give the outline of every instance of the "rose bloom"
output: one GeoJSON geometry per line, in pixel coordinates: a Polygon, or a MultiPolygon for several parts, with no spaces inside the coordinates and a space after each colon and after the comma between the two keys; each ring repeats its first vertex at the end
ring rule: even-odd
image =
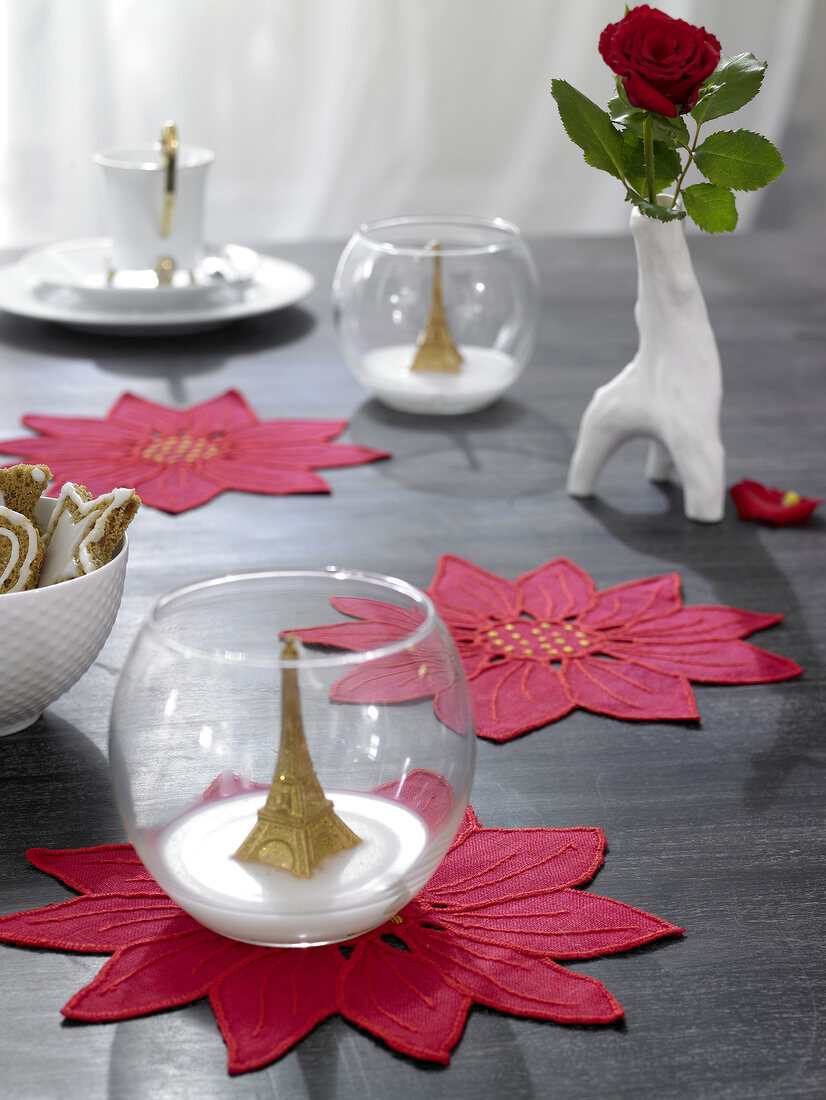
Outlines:
{"type": "Polygon", "coordinates": [[[701,84],[716,68],[720,58],[721,49],[718,40],[702,27],[697,27],[645,5],[641,5],[629,11],[620,22],[606,26],[600,37],[599,50],[606,63],[621,78],[628,100],[632,106],[671,117],[688,112],[695,106],[701,84]]]}

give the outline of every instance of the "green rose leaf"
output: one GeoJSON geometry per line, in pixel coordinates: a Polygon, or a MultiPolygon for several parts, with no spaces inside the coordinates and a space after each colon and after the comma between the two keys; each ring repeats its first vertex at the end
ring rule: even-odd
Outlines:
{"type": "Polygon", "coordinates": [[[684,210],[662,206],[650,202],[629,189],[626,194],[626,200],[632,203],[646,216],[665,222],[683,219],[686,215],[684,210]]]}
{"type": "Polygon", "coordinates": [[[614,126],[609,115],[584,95],[562,79],[553,79],[550,91],[556,102],[566,133],[583,151],[586,163],[609,173],[622,180],[623,139],[621,134],[614,126]]]}
{"type": "Polygon", "coordinates": [[[779,175],[785,167],[779,152],[769,140],[748,130],[719,131],[710,135],[695,151],[695,163],[704,176],[712,183],[732,190],[753,191],[765,186],[779,175]]]}
{"type": "Polygon", "coordinates": [[[750,101],[759,92],[767,66],[766,62],[759,61],[750,53],[745,53],[732,57],[723,57],[715,70],[704,85],[697,103],[691,113],[698,124],[734,112],[750,101]]]}
{"type": "Polygon", "coordinates": [[[709,183],[700,183],[684,188],[681,193],[686,212],[701,229],[709,233],[733,231],[737,223],[738,217],[733,193],[726,188],[709,183]]]}
{"type": "MultiPolygon", "coordinates": [[[[644,189],[645,177],[644,144],[642,138],[628,130],[623,135],[623,167],[626,180],[630,187],[642,195],[644,189]]],[[[661,141],[654,141],[654,158],[655,184],[657,191],[663,190],[678,177],[682,169],[680,157],[674,147],[661,141]]]]}
{"type": "MultiPolygon", "coordinates": [[[[672,146],[688,147],[690,140],[688,128],[680,115],[673,119],[651,112],[653,138],[672,146]]],[[[648,111],[631,107],[618,95],[608,102],[609,113],[614,122],[626,128],[641,137],[643,121],[648,111]]]]}

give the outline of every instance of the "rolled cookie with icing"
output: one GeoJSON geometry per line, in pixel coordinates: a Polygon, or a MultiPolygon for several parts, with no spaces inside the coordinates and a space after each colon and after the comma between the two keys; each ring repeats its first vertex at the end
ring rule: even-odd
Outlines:
{"type": "Polygon", "coordinates": [[[20,514],[33,521],[35,507],[51,478],[51,471],[46,465],[34,465],[19,464],[0,469],[0,504],[20,514]]]}
{"type": "Polygon", "coordinates": [[[35,524],[21,513],[0,505],[0,594],[31,589],[37,586],[44,554],[44,548],[40,534],[35,524]]]}
{"type": "Polygon", "coordinates": [[[84,486],[68,483],[62,488],[44,536],[45,556],[40,574],[39,586],[43,587],[92,572],[109,561],[140,505],[140,499],[132,489],[120,488],[94,499],[84,486]]]}
{"type": "Polygon", "coordinates": [[[44,554],[44,547],[39,530],[34,520],[34,508],[52,474],[47,466],[19,465],[0,469],[0,593],[24,591],[37,586],[44,554]]]}

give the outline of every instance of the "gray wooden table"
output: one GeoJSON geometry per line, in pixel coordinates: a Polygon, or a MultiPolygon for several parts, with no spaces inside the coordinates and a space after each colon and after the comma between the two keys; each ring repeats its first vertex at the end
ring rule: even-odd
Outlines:
{"type": "MultiPolygon", "coordinates": [[[[390,462],[327,472],[332,496],[262,497],[228,492],[202,508],[175,517],[145,508],[136,524],[123,604],[110,639],[89,674],[29,729],[0,741],[0,913],[60,901],[69,892],[24,860],[27,846],[68,848],[125,839],[107,782],[107,715],[119,667],[152,599],[180,582],[241,568],[336,563],[396,574],[424,587],[430,582],[439,554],[451,551],[510,578],[564,554],[592,573],[599,587],[646,575],[680,571],[686,604],[719,603],[787,615],[784,622],[752,640],[803,664],[804,678],[774,685],[696,688],[701,724],[627,723],[580,712],[504,746],[480,741],[472,803],[484,824],[515,827],[594,825],[605,828],[610,850],[592,888],[687,927],[684,938],[570,966],[602,980],[627,1010],[624,1023],[604,1028],[565,1027],[475,1008],[447,1069],[409,1061],[336,1016],[321,1025],[275,1065],[238,1078],[227,1076],[225,1048],[207,1003],[116,1024],[81,1025],[64,1022],[58,1010],[101,966],[100,957],[0,946],[0,1096],[7,1098],[340,1097],[501,1097],[815,1097],[826,1091],[823,1021],[823,647],[826,618],[823,515],[801,528],[776,529],[740,522],[730,504],[722,524],[702,527],[683,518],[679,488],[654,487],[642,480],[643,445],[629,444],[604,472],[597,499],[575,502],[563,488],[576,427],[591,391],[629,360],[634,348],[635,265],[630,239],[536,241],[545,305],[534,359],[509,396],[488,410],[458,419],[414,418],[383,409],[360,390],[338,354],[330,319],[329,289],[339,245],[315,244],[269,249],[312,270],[318,289],[303,305],[208,334],[165,341],[93,337],[0,314],[0,436],[19,436],[25,412],[102,416],[124,391],[182,407],[237,387],[261,417],[349,417],[349,440],[393,452],[390,462]]],[[[824,367],[826,363],[826,239],[759,235],[692,240],[692,250],[718,338],[726,385],[723,421],[730,484],[745,476],[814,496],[824,492],[824,367]]]]}

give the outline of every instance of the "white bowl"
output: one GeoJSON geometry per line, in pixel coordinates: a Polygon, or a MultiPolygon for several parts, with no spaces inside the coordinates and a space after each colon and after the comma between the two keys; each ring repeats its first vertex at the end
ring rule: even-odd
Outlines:
{"type": "MultiPolygon", "coordinates": [[[[47,587],[0,595],[0,636],[4,644],[2,675],[0,682],[0,736],[16,732],[32,724],[50,704],[77,682],[93,663],[110,633],[120,605],[128,556],[128,542],[125,536],[110,562],[89,574],[47,587]]],[[[36,507],[36,517],[42,530],[57,502],[52,498],[41,498],[36,507]]]]}

